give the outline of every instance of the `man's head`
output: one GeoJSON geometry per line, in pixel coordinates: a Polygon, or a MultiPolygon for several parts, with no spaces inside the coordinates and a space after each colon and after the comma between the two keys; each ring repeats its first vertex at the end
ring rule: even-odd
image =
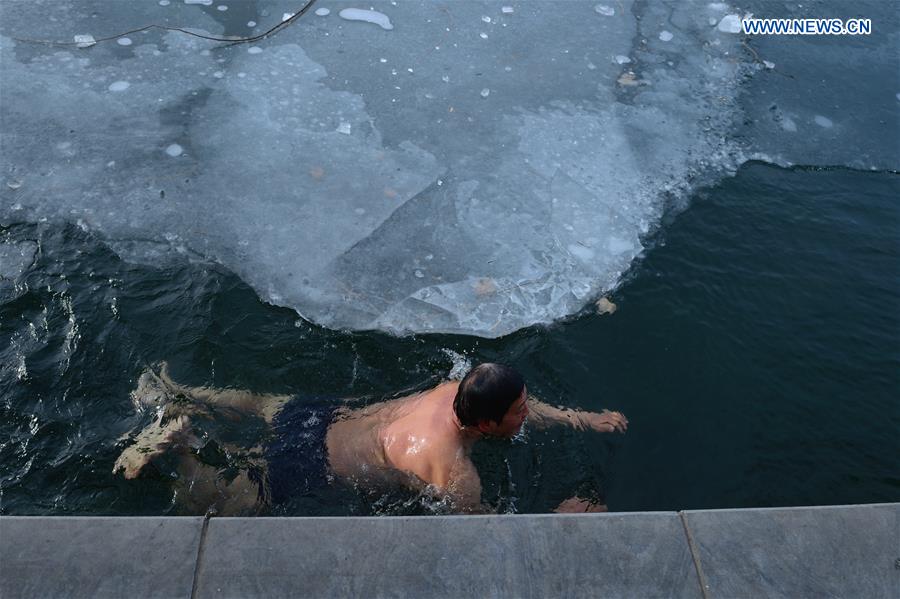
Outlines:
{"type": "Polygon", "coordinates": [[[493,363],[485,363],[474,368],[461,380],[453,405],[454,411],[460,423],[464,426],[475,428],[485,434],[507,437],[514,435],[520,428],[527,414],[526,391],[523,378],[516,370],[504,365],[493,363]]]}

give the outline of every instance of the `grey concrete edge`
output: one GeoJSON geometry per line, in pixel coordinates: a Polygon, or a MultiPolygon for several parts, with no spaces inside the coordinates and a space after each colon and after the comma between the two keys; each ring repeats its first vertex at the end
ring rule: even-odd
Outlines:
{"type": "MultiPolygon", "coordinates": [[[[217,522],[251,525],[254,521],[263,526],[290,521],[297,526],[307,520],[336,526],[341,522],[364,526],[368,522],[393,522],[393,526],[403,527],[403,521],[416,521],[416,528],[423,526],[444,528],[442,524],[466,521],[470,523],[480,520],[501,522],[513,520],[541,526],[542,522],[562,522],[568,519],[595,519],[615,529],[616,521],[627,522],[627,526],[641,526],[640,520],[645,519],[648,523],[664,518],[678,518],[683,525],[683,541],[688,547],[695,566],[697,587],[704,598],[720,596],[715,590],[722,576],[722,564],[709,564],[709,549],[701,550],[694,525],[700,517],[753,519],[759,515],[760,522],[774,515],[795,513],[806,518],[828,518],[829,514],[857,512],[864,518],[867,511],[888,509],[900,511],[900,502],[890,503],[697,510],[650,512],[615,512],[600,514],[549,514],[412,516],[322,517],[201,518],[194,516],[133,517],[127,516],[0,516],[0,536],[8,537],[15,529],[27,545],[30,539],[41,539],[43,555],[58,553],[70,560],[79,555],[87,562],[96,557],[96,552],[74,552],[68,545],[72,537],[62,531],[69,531],[80,522],[88,523],[94,527],[103,523],[113,524],[119,530],[125,522],[138,528],[168,522],[179,527],[183,524],[203,525],[198,538],[189,548],[190,558],[185,554],[184,567],[189,568],[193,577],[189,597],[198,596],[198,578],[203,569],[204,552],[210,552],[208,526],[217,522]],[[711,570],[712,586],[707,579],[707,569],[711,570]]],[[[27,550],[3,550],[0,566],[0,586],[0,593],[4,598],[41,596],[43,579],[34,576],[35,566],[33,557],[23,558],[27,550]],[[15,575],[27,571],[35,578],[15,587],[9,582],[11,573],[15,575]]],[[[887,546],[898,553],[890,559],[897,559],[896,581],[900,581],[900,518],[898,518],[896,547],[887,546]]],[[[166,559],[164,550],[150,550],[146,557],[150,562],[166,559]]],[[[83,587],[62,594],[53,586],[56,596],[87,596],[83,587]]],[[[97,564],[86,564],[83,575],[89,578],[96,570],[97,564]]],[[[708,540],[710,532],[699,531],[708,540]]],[[[104,596],[93,589],[93,596],[104,596]]],[[[7,544],[1,539],[0,546],[7,544]]]]}

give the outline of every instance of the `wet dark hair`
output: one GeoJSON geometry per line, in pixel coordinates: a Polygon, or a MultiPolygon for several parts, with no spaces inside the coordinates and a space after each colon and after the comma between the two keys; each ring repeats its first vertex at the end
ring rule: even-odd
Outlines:
{"type": "Polygon", "coordinates": [[[523,377],[513,368],[498,363],[485,363],[474,368],[464,377],[459,386],[453,405],[454,411],[462,426],[476,426],[481,420],[489,420],[499,424],[513,403],[520,397],[525,385],[523,377]]]}

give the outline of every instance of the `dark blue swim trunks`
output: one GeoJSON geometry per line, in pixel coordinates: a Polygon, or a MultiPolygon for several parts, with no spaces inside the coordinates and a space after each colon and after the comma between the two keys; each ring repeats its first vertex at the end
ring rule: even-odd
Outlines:
{"type": "Polygon", "coordinates": [[[327,431],[334,418],[336,408],[333,401],[324,401],[320,398],[298,397],[288,402],[273,420],[273,437],[265,447],[265,455],[268,466],[267,474],[270,504],[282,504],[288,502],[292,497],[307,496],[328,484],[328,466],[325,442],[327,431]]]}

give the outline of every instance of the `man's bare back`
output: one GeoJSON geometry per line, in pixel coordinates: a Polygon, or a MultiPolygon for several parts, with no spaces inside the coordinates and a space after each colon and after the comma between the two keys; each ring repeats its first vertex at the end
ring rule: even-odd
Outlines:
{"type": "Polygon", "coordinates": [[[336,475],[372,485],[380,482],[378,478],[393,480],[397,471],[408,475],[407,485],[418,490],[430,485],[435,491],[453,494],[455,500],[467,504],[478,503],[480,498],[472,497],[472,485],[477,484],[477,474],[469,458],[469,449],[480,434],[474,434],[460,425],[453,412],[453,401],[460,383],[451,381],[424,392],[348,412],[338,417],[328,430],[326,444],[330,467],[336,475]]]}
{"type": "MultiPolygon", "coordinates": [[[[462,422],[454,402],[459,394],[460,382],[450,381],[426,391],[372,405],[353,409],[345,405],[336,410],[324,438],[328,468],[333,474],[366,488],[399,483],[417,491],[427,488],[433,493],[447,498],[453,511],[466,513],[488,511],[481,503],[481,482],[469,455],[474,442],[485,436],[511,437],[519,431],[526,418],[537,428],[560,424],[603,432],[626,431],[628,421],[619,413],[605,411],[601,414],[556,408],[528,396],[525,386],[491,418],[476,418],[463,414],[467,422],[462,422]]],[[[176,393],[197,402],[194,408],[190,402],[174,402],[169,418],[160,417],[137,436],[137,443],[123,451],[113,470],[124,470],[126,478],[135,477],[145,464],[168,448],[192,439],[189,416],[198,414],[207,418],[211,407],[252,414],[271,424],[291,398],[277,395],[256,395],[240,391],[184,387],[171,380],[163,367],[159,376],[145,373],[133,397],[137,405],[148,397],[157,404],[164,402],[166,394],[176,393]]],[[[235,505],[246,508],[252,494],[248,479],[230,483],[243,494],[235,505]]],[[[194,463],[186,463],[179,471],[192,478],[190,485],[195,486],[204,471],[194,463]]],[[[591,508],[586,502],[573,497],[559,507],[572,511],[584,511],[591,508]]],[[[214,483],[216,493],[230,501],[229,491],[214,483]]],[[[206,471],[204,483],[215,482],[215,472],[206,471]]],[[[193,458],[185,452],[186,461],[193,458]]]]}

